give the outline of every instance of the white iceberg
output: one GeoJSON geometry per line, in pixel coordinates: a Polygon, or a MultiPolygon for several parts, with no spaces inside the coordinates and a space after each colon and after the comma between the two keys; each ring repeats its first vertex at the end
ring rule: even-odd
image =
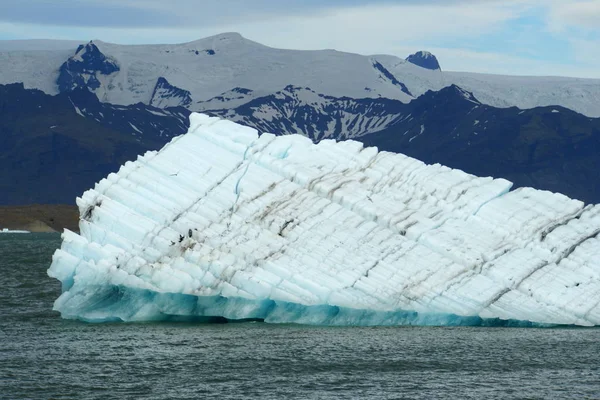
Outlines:
{"type": "Polygon", "coordinates": [[[6,228],[2,228],[0,231],[0,233],[31,233],[30,231],[24,230],[13,230],[6,228]]]}
{"type": "Polygon", "coordinates": [[[451,325],[555,324],[600,325],[600,206],[586,206],[563,195],[526,188],[510,191],[511,183],[503,179],[481,178],[439,165],[428,165],[404,155],[378,151],[354,141],[323,141],[316,145],[301,135],[279,137],[202,114],[192,114],[190,131],[174,139],[159,152],[149,152],[104,179],[77,200],[81,215],[79,235],[66,230],[48,273],[62,282],[63,292],[53,306],[65,317],[91,321],[137,321],[215,317],[315,324],[373,325],[418,324],[451,325]]]}

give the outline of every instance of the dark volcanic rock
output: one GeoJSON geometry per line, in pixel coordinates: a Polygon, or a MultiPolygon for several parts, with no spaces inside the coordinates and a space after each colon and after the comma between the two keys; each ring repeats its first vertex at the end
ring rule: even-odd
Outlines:
{"type": "Polygon", "coordinates": [[[396,77],[380,63],[374,60],[372,60],[373,67],[382,74],[381,76],[390,81],[394,85],[400,87],[401,91],[410,96],[413,97],[412,93],[409,90],[402,82],[398,81],[396,77]]]}
{"type": "Polygon", "coordinates": [[[150,105],[160,108],[179,106],[186,107],[192,104],[191,94],[189,91],[182,89],[170,84],[164,77],[159,77],[156,84],[150,101],[150,105]]]}
{"type": "MultiPolygon", "coordinates": [[[[252,126],[263,132],[279,134],[303,133],[316,142],[325,139],[355,139],[380,149],[403,153],[429,163],[439,163],[477,175],[500,177],[513,181],[516,186],[527,186],[559,192],[590,203],[600,203],[600,182],[596,179],[600,166],[600,119],[590,118],[558,106],[522,110],[515,108],[496,108],[482,104],[470,93],[454,85],[437,92],[428,92],[407,104],[394,100],[375,98],[356,99],[327,96],[306,88],[290,86],[276,93],[254,99],[234,109],[218,109],[207,112],[252,126]]],[[[0,170],[0,204],[47,203],[72,203],[74,198],[124,162],[149,149],[158,149],[174,136],[186,132],[189,112],[184,107],[160,109],[140,104],[125,107],[101,103],[92,92],[82,88],[52,97],[35,90],[25,90],[22,84],[0,86],[0,170]]],[[[250,91],[241,88],[229,91],[231,96],[240,96],[250,91]]]]}
{"type": "MultiPolygon", "coordinates": [[[[400,115],[405,105],[400,101],[383,98],[355,99],[344,97],[338,98],[317,93],[309,88],[305,88],[289,85],[282,90],[270,95],[254,99],[232,110],[213,110],[207,112],[254,127],[261,132],[271,132],[277,134],[302,134],[317,142],[323,139],[332,139],[343,140],[356,137],[380,130],[400,115]]],[[[250,91],[238,88],[231,92],[245,93],[250,91]]]]}
{"type": "Polygon", "coordinates": [[[440,65],[436,57],[432,54],[426,51],[419,51],[407,57],[406,60],[420,67],[432,70],[436,70],[441,69],[440,65]]]}
{"type": "Polygon", "coordinates": [[[59,75],[57,79],[57,84],[60,92],[65,92],[79,88],[87,88],[93,91],[101,86],[97,76],[98,74],[105,75],[109,75],[115,72],[119,71],[119,67],[115,61],[105,56],[92,41],[87,44],[79,46],[75,55],[69,58],[59,69],[59,75]]]}
{"type": "Polygon", "coordinates": [[[76,197],[110,172],[114,172],[125,162],[148,150],[159,149],[174,136],[187,131],[189,111],[183,108],[161,110],[141,104],[126,107],[100,103],[94,94],[85,89],[79,89],[52,97],[40,91],[24,89],[23,84],[0,85],[0,171],[0,205],[41,203],[48,204],[73,204],[76,197]]]}

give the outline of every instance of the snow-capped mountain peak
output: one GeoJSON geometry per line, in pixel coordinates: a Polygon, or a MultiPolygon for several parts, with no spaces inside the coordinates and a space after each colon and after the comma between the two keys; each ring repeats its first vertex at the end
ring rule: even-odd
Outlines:
{"type": "Polygon", "coordinates": [[[482,104],[473,94],[473,93],[466,90],[456,85],[452,84],[450,88],[456,91],[465,99],[473,103],[478,104],[482,104]]]}
{"type": "Polygon", "coordinates": [[[181,45],[187,47],[191,46],[204,45],[210,43],[217,43],[221,45],[232,45],[246,43],[244,44],[253,43],[263,46],[261,44],[254,42],[244,37],[238,32],[224,32],[219,34],[218,34],[195,40],[183,44],[181,45]]]}
{"type": "Polygon", "coordinates": [[[188,107],[192,102],[191,93],[188,91],[172,85],[163,77],[159,77],[153,92],[149,105],[160,108],[175,107],[179,106],[188,107]]]}
{"type": "Polygon", "coordinates": [[[80,45],[73,56],[63,63],[59,70],[59,75],[56,81],[60,92],[66,92],[72,90],[78,87],[86,87],[91,90],[94,91],[101,87],[102,75],[107,76],[119,71],[120,68],[116,60],[103,54],[94,43],[91,41],[85,45],[80,45]]]}
{"type": "Polygon", "coordinates": [[[17,51],[18,43],[0,44],[0,84],[23,82],[25,87],[40,89],[50,95],[80,87],[85,87],[96,94],[101,101],[119,105],[144,104],[164,104],[155,97],[156,88],[162,89],[167,81],[171,88],[182,90],[177,95],[161,93],[171,99],[163,105],[185,105],[192,111],[220,108],[233,108],[256,97],[272,94],[287,86],[308,87],[318,93],[334,97],[367,98],[387,98],[407,103],[430,90],[437,91],[451,84],[455,84],[470,92],[483,103],[498,107],[530,108],[539,106],[560,105],[592,117],[600,116],[600,80],[538,77],[515,77],[454,72],[442,72],[435,56],[427,51],[420,51],[404,59],[390,55],[375,55],[367,56],[331,50],[302,51],[271,48],[243,37],[238,33],[229,32],[181,44],[137,45],[119,45],[96,40],[78,47],[74,42],[71,50],[67,50],[69,43],[47,44],[48,50],[39,50],[39,44],[22,42],[23,51],[17,51]],[[235,88],[244,88],[252,91],[253,95],[221,96],[235,88]],[[215,99],[218,104],[208,106],[207,101],[215,99]]]}
{"type": "Polygon", "coordinates": [[[422,58],[427,59],[431,58],[435,58],[435,56],[431,53],[427,51],[419,51],[414,54],[414,55],[419,56],[422,58]]]}
{"type": "Polygon", "coordinates": [[[432,70],[440,70],[441,68],[439,63],[436,57],[431,53],[427,51],[419,51],[409,56],[408,56],[406,60],[420,67],[432,70]]]}
{"type": "MultiPolygon", "coordinates": [[[[173,86],[189,92],[192,100],[190,108],[199,101],[206,101],[237,87],[244,88],[264,94],[273,93],[288,85],[307,87],[319,92],[338,97],[371,98],[385,97],[408,102],[413,98],[405,83],[379,63],[378,58],[330,50],[304,51],[274,49],[247,39],[237,33],[229,32],[182,44],[166,45],[119,45],[98,41],[79,47],[68,63],[81,63],[88,52],[95,55],[94,59],[102,63],[104,58],[115,61],[120,70],[108,76],[98,69],[104,80],[96,72],[90,89],[96,93],[101,101],[124,105],[140,102],[150,105],[158,79],[162,77],[173,86]],[[99,88],[95,79],[101,82],[99,88]]],[[[61,77],[60,92],[76,86],[69,78],[66,86],[62,82],[65,78],[61,77]]],[[[87,82],[88,76],[75,78],[79,81],[87,82]]],[[[75,75],[80,75],[81,71],[75,71],[75,75]]],[[[85,72],[91,73],[86,65],[85,72]]]]}

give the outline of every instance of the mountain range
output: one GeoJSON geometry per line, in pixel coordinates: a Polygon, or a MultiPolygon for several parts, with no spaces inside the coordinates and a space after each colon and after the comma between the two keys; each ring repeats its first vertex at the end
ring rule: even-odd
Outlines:
{"type": "Polygon", "coordinates": [[[225,33],[183,44],[153,45],[119,45],[96,40],[85,43],[69,41],[0,41],[0,84],[23,82],[26,88],[35,88],[52,95],[84,85],[98,96],[99,101],[122,105],[139,103],[169,106],[185,106],[192,111],[203,111],[207,105],[214,108],[210,100],[219,97],[235,88],[252,89],[252,96],[223,102],[218,108],[231,108],[258,97],[274,93],[288,86],[308,87],[316,92],[335,97],[366,98],[386,98],[408,102],[430,90],[436,91],[453,84],[473,93],[483,103],[499,107],[530,108],[540,106],[560,105],[591,117],[600,117],[600,79],[588,79],[553,77],[519,77],[443,71],[434,55],[425,51],[420,51],[404,59],[389,55],[362,55],[330,50],[303,51],[272,48],[247,39],[236,33],[225,33]],[[169,102],[164,101],[170,94],[173,99],[169,102]]]}
{"type": "Polygon", "coordinates": [[[187,129],[187,109],[180,108],[162,110],[141,104],[124,107],[101,103],[94,94],[85,89],[50,96],[38,90],[26,89],[19,83],[8,85],[0,85],[0,171],[0,205],[73,203],[76,196],[125,162],[148,150],[158,149],[174,136],[184,133],[187,129]]]}
{"type": "Polygon", "coordinates": [[[600,188],[594,181],[600,162],[597,157],[600,135],[600,80],[550,77],[512,77],[442,71],[436,56],[422,50],[404,59],[385,55],[365,56],[328,50],[304,51],[272,49],[232,33],[228,33],[180,45],[123,46],[101,42],[24,41],[0,42],[0,108],[0,168],[7,173],[0,175],[0,204],[69,203],[99,179],[142,152],[158,149],[173,137],[186,131],[188,114],[195,110],[217,115],[280,135],[298,133],[309,136],[314,141],[355,139],[384,150],[401,152],[429,163],[439,162],[474,174],[508,178],[518,186],[529,186],[561,192],[588,202],[600,202],[600,188]]]}

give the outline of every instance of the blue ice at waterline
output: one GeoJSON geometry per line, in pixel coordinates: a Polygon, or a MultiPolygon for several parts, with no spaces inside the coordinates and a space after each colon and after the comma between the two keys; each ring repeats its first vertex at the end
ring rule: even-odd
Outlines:
{"type": "Polygon", "coordinates": [[[325,140],[316,145],[300,135],[278,137],[214,117],[192,113],[189,133],[172,139],[160,152],[149,152],[106,177],[76,200],[81,214],[79,235],[65,230],[61,247],[54,255],[48,274],[63,282],[63,292],[53,306],[63,317],[91,321],[143,321],[192,318],[259,319],[267,322],[336,325],[447,325],[524,326],[571,325],[592,326],[600,324],[600,208],[558,194],[529,188],[511,189],[512,183],[502,179],[482,178],[436,164],[430,166],[404,155],[378,151],[353,141],[339,142],[325,140]]]}

